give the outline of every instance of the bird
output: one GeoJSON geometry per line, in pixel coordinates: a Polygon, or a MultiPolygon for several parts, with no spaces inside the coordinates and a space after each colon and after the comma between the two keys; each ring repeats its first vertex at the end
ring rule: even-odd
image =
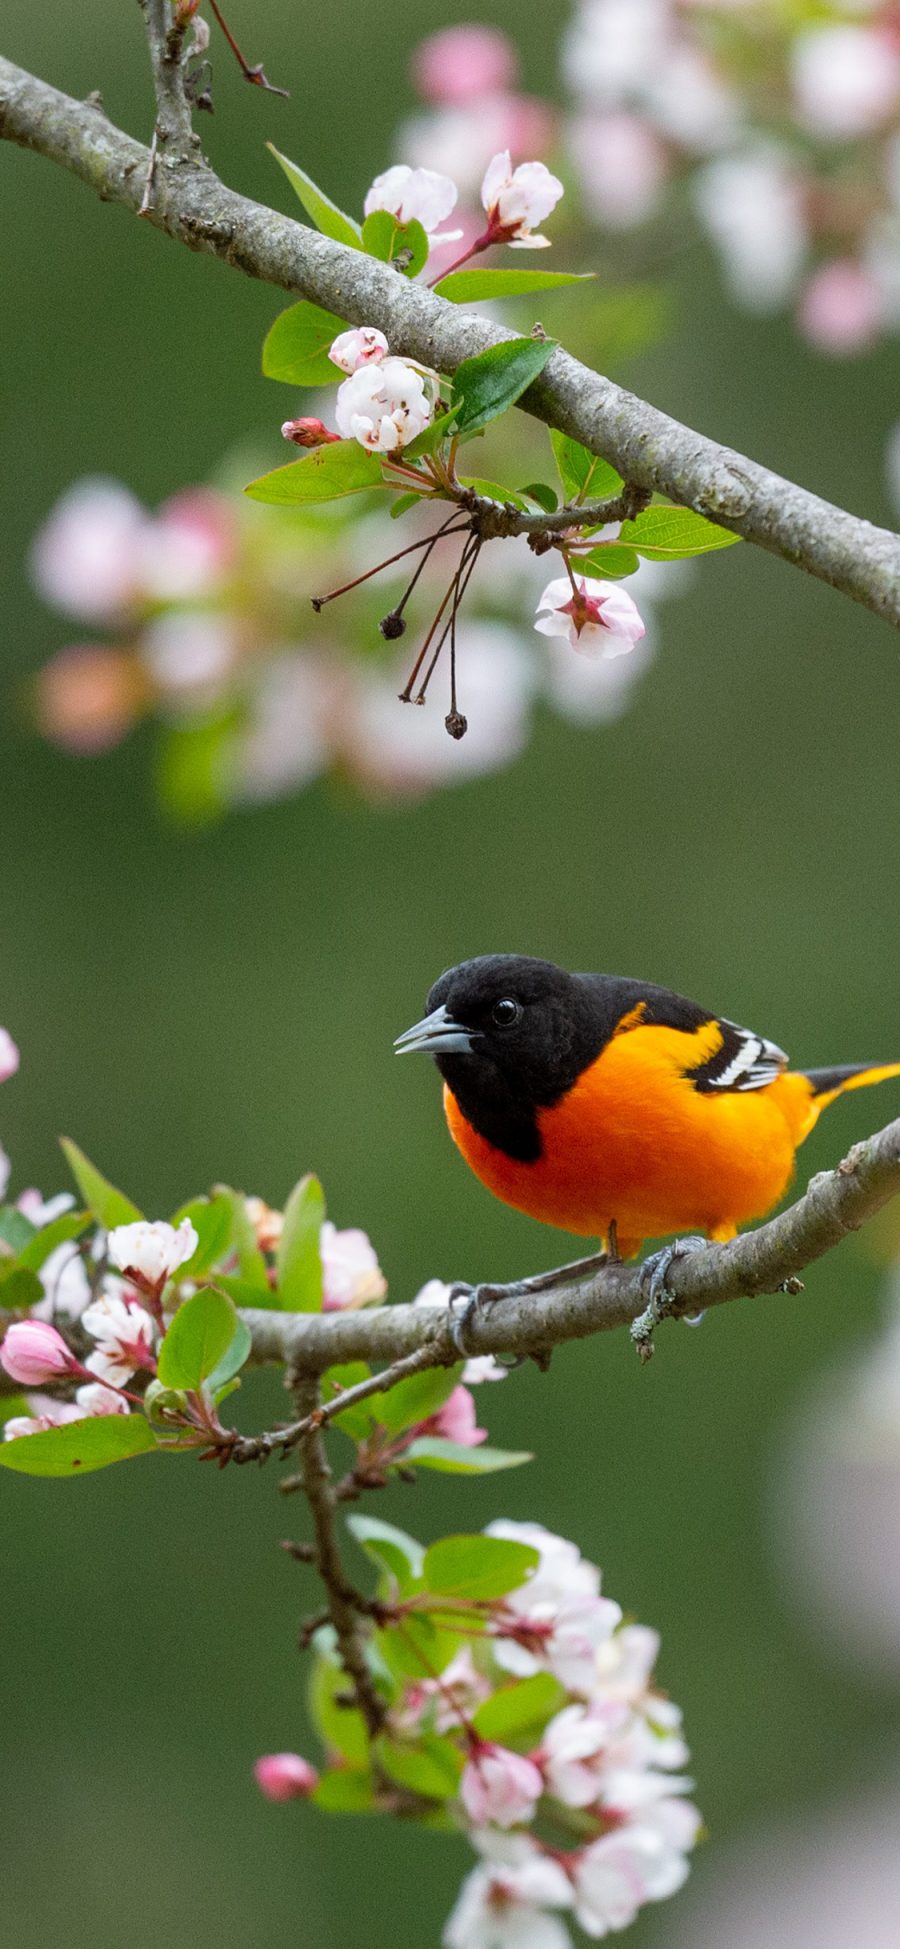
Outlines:
{"type": "Polygon", "coordinates": [[[825,1108],[845,1092],[900,1075],[900,1062],[792,1070],[779,1045],[659,985],[609,974],[567,972],[549,961],[516,954],[490,954],[467,960],[441,974],[428,993],[425,1017],[396,1040],[396,1053],[419,1051],[432,1055],[443,1080],[444,1110],[452,1139],[477,1177],[501,1201],[553,1227],[608,1242],[613,1257],[633,1258],[647,1241],[688,1233],[700,1241],[728,1242],[749,1222],[765,1215],[780,1201],[793,1175],[796,1152],[825,1108]]]}

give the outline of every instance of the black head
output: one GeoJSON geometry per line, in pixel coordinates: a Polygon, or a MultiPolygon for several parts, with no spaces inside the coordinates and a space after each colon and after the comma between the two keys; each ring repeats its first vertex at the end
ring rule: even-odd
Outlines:
{"type": "Polygon", "coordinates": [[[398,1040],[398,1052],[419,1049],[431,1054],[467,1119],[494,1145],[522,1161],[534,1161],[542,1151],[535,1111],[559,1100],[603,1046],[608,1034],[592,978],[572,975],[546,961],[515,955],[490,955],[467,961],[444,972],[429,991],[426,1018],[398,1040]]]}

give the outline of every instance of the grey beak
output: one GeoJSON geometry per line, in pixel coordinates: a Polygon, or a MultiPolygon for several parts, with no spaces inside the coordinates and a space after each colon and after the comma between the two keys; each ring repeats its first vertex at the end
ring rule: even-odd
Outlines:
{"type": "Polygon", "coordinates": [[[446,1006],[442,1005],[409,1029],[394,1042],[394,1052],[400,1054],[419,1051],[431,1054],[468,1053],[472,1051],[474,1033],[458,1023],[448,1014],[446,1006]]]}

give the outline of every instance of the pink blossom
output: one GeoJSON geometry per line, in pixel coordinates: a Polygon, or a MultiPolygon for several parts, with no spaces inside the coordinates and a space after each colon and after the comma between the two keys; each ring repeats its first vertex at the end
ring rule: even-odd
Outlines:
{"type": "Polygon", "coordinates": [[[338,388],[335,413],[338,430],[344,438],[354,438],[368,451],[390,453],[410,444],[433,419],[433,403],[427,393],[422,375],[399,358],[389,357],[378,362],[360,367],[338,388]]]}
{"type": "Polygon", "coordinates": [[[233,508],[223,495],[203,487],[194,487],[177,494],[163,504],[155,518],[148,519],[140,552],[140,577],[142,593],[154,601],[177,602],[201,599],[214,593],[222,577],[232,565],[236,553],[237,531],[233,508]]]}
{"type": "Polygon", "coordinates": [[[600,1774],[597,1762],[608,1748],[614,1732],[622,1727],[629,1717],[628,1707],[622,1702],[607,1703],[600,1705],[573,1704],[563,1708],[548,1724],[543,1735],[540,1754],[535,1756],[541,1765],[548,1793],[564,1804],[575,1807],[589,1807],[598,1799],[600,1791],[600,1774]]]}
{"type": "Polygon", "coordinates": [[[308,416],[286,421],[281,425],[282,438],[307,450],[338,441],[339,436],[328,429],[320,419],[308,416]]]}
{"type": "Polygon", "coordinates": [[[287,647],[279,654],[273,656],[247,701],[249,719],[235,743],[236,778],[232,784],[235,798],[251,802],[266,802],[307,784],[324,770],[330,757],[329,738],[330,715],[339,687],[333,668],[287,647]]]}
{"type": "Polygon", "coordinates": [[[18,1070],[20,1058],[18,1048],[9,1033],[5,1028],[0,1027],[0,1082],[7,1080],[18,1070]]]}
{"type": "Polygon", "coordinates": [[[582,197],[591,215],[601,224],[613,230],[625,230],[647,220],[658,206],[669,172],[666,150],[649,122],[637,115],[623,110],[606,114],[584,113],[574,118],[567,131],[568,145],[579,174],[582,197]]]}
{"type": "Polygon", "coordinates": [[[459,232],[439,234],[439,225],[449,216],[457,201],[457,186],[451,178],[429,168],[398,164],[376,177],[365,198],[364,209],[367,216],[381,209],[390,212],[401,225],[417,220],[435,242],[447,242],[459,232]]]}
{"type": "Polygon", "coordinates": [[[307,1760],[298,1754],[289,1752],[262,1756],[254,1764],[254,1774],[258,1785],[267,1799],[276,1802],[307,1798],[313,1791],[318,1781],[318,1772],[307,1760]]]}
{"type": "Polygon", "coordinates": [[[484,24],[471,22],[440,30],[427,37],[414,52],[411,77],[422,96],[434,102],[455,104],[511,86],[516,81],[517,61],[515,49],[506,35],[499,30],[484,24]]]}
{"type": "Polygon", "coordinates": [[[132,1298],[121,1298],[107,1294],[86,1307],[81,1317],[82,1327],[99,1343],[84,1364],[102,1382],[123,1387],[137,1370],[155,1373],[154,1323],[149,1313],[132,1298]]]}
{"type": "Polygon", "coordinates": [[[34,702],[37,721],[43,736],[78,756],[88,756],[113,748],[124,737],[150,703],[150,687],[136,655],[128,650],[103,644],[66,645],[46,663],[35,679],[34,702]]]}
{"type": "Polygon", "coordinates": [[[328,356],[337,367],[351,376],[364,365],[381,362],[388,355],[388,342],[384,334],[375,327],[360,327],[348,330],[338,335],[330,346],[328,356]]]}
{"type": "Polygon", "coordinates": [[[323,1310],[349,1310],[377,1302],[385,1296],[387,1286],[374,1249],[366,1233],[358,1228],[337,1229],[329,1219],[324,1221],[320,1235],[320,1251],[323,1273],[323,1310]]]}
{"type": "Polygon", "coordinates": [[[539,600],[535,629],[542,634],[565,637],[576,650],[589,657],[613,657],[628,653],[645,634],[645,626],[633,598],[619,585],[575,573],[574,584],[568,577],[556,578],[548,584],[539,600]]]}
{"type": "Polygon", "coordinates": [[[791,56],[792,79],[798,112],[813,134],[840,140],[863,136],[881,127],[900,103],[900,46],[893,37],[875,27],[840,23],[811,27],[795,36],[791,56]]]}
{"type": "Polygon", "coordinates": [[[32,544],[30,564],[35,585],[48,602],[90,622],[109,622],[123,615],[132,604],[141,580],[141,551],[148,519],[136,498],[115,480],[87,477],[70,488],[57,503],[32,544]]]}
{"type": "Polygon", "coordinates": [[[197,709],[213,700],[236,666],[239,655],[238,634],[234,619],[226,613],[215,611],[176,610],[161,614],[148,623],[143,633],[140,650],[142,661],[154,683],[165,696],[174,698],[180,706],[189,700],[197,709]]]}
{"type": "Polygon", "coordinates": [[[535,232],[533,228],[550,214],[563,193],[563,185],[540,161],[522,163],[513,171],[509,149],[494,155],[488,166],[482,183],[481,199],[489,221],[485,237],[492,242],[525,247],[545,247],[550,241],[535,232]]]}
{"type": "Polygon", "coordinates": [[[165,1221],[149,1221],[141,1219],[112,1229],[108,1235],[108,1252],[112,1264],[125,1274],[144,1286],[158,1291],[180,1266],[192,1257],[197,1248],[198,1234],[189,1220],[183,1219],[177,1229],[165,1221]]]}
{"type": "Polygon", "coordinates": [[[438,1436],[465,1447],[477,1446],[487,1439],[487,1431],[476,1426],[477,1412],[474,1398],[465,1386],[460,1384],[454,1388],[447,1400],[426,1425],[429,1433],[438,1436]]]}
{"type": "Polygon", "coordinates": [[[824,264],[815,271],[802,293],[798,310],[798,322],[803,333],[820,351],[838,356],[860,352],[875,341],[883,320],[882,299],[876,282],[866,269],[852,258],[843,258],[824,264]]]}
{"type": "Polygon", "coordinates": [[[79,1370],[79,1365],[60,1334],[52,1325],[36,1320],[28,1320],[11,1324],[0,1347],[0,1363],[13,1379],[26,1385],[39,1385],[79,1370]]]}
{"type": "Polygon", "coordinates": [[[478,1826],[490,1823],[505,1829],[530,1819],[543,1789],[541,1773],[532,1760],[492,1742],[479,1741],[473,1748],[460,1782],[460,1796],[467,1815],[478,1826]]]}

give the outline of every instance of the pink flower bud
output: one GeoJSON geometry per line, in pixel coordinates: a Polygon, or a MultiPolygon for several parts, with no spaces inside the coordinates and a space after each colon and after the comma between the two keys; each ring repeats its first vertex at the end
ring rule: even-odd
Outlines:
{"type": "Polygon", "coordinates": [[[427,1424],[428,1432],[465,1447],[474,1447],[487,1439],[487,1431],[476,1426],[476,1405],[473,1397],[466,1387],[460,1384],[454,1388],[447,1400],[427,1424]]]}
{"type": "Polygon", "coordinates": [[[0,1362],[10,1377],[27,1386],[39,1385],[79,1370],[78,1364],[62,1337],[52,1325],[34,1320],[13,1323],[8,1329],[0,1350],[0,1362]]]}
{"type": "Polygon", "coordinates": [[[462,1774],[459,1792],[466,1812],[477,1828],[489,1823],[507,1829],[530,1819],[543,1789],[542,1776],[537,1766],[529,1759],[492,1742],[478,1742],[475,1746],[462,1774]]]}
{"type": "Polygon", "coordinates": [[[265,1797],[272,1801],[277,1802],[308,1797],[315,1788],[319,1776],[317,1770],[302,1756],[292,1753],[280,1753],[260,1757],[254,1764],[254,1773],[257,1783],[265,1797]]]}
{"type": "Polygon", "coordinates": [[[314,448],[339,440],[340,436],[328,429],[320,419],[313,417],[302,417],[282,423],[281,430],[283,438],[303,448],[314,448]]]}
{"type": "Polygon", "coordinates": [[[388,343],[384,334],[374,327],[362,327],[349,330],[341,334],[332,342],[328,356],[338,368],[350,376],[365,365],[382,361],[388,353],[388,343]]]}

